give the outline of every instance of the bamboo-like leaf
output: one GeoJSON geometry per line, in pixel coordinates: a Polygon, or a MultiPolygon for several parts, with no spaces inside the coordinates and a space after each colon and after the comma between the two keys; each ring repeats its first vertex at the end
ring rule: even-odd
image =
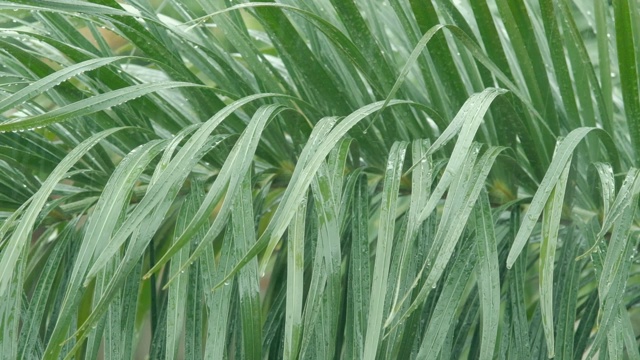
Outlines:
{"type": "Polygon", "coordinates": [[[564,201],[566,185],[568,180],[571,162],[570,157],[566,165],[547,202],[543,216],[542,225],[542,240],[540,254],[539,283],[541,315],[546,341],[548,357],[552,358],[555,356],[553,308],[553,287],[554,281],[553,276],[555,264],[555,256],[558,239],[558,234],[564,201]]]}
{"type": "MultiPolygon", "coordinates": [[[[193,268],[187,273],[178,274],[180,266],[190,255],[190,248],[185,246],[172,258],[170,269],[170,276],[178,275],[176,280],[169,286],[167,304],[166,331],[166,348],[165,353],[166,359],[174,359],[178,357],[179,344],[182,333],[187,303],[188,279],[196,274],[192,274],[193,268]]],[[[182,233],[196,211],[202,196],[201,189],[196,185],[194,191],[186,198],[181,207],[176,222],[176,228],[174,232],[174,242],[181,233],[182,233]]]]}
{"type": "MultiPolygon", "coordinates": [[[[221,232],[230,213],[232,204],[230,200],[235,197],[243,176],[250,168],[252,155],[256,150],[261,133],[269,120],[278,115],[284,108],[279,105],[267,105],[258,109],[250,124],[234,147],[231,153],[225,162],[216,181],[205,197],[203,202],[187,228],[176,242],[144,277],[147,277],[158,269],[182,246],[190,239],[190,235],[200,226],[223,196],[223,190],[226,190],[226,195],[219,213],[206,234],[188,259],[182,265],[181,272],[192,263],[204,251],[206,244],[214,240],[221,232]]],[[[169,283],[174,279],[170,278],[169,283]]]]}
{"type": "MultiPolygon", "coordinates": [[[[147,227],[139,229],[135,229],[129,240],[129,244],[123,257],[105,289],[103,294],[91,313],[84,322],[77,330],[75,335],[80,339],[86,337],[89,330],[104,314],[117,294],[118,288],[126,281],[128,276],[138,263],[157,229],[160,227],[164,220],[164,218],[158,214],[166,214],[173,201],[177,195],[178,187],[174,187],[165,199],[162,200],[155,212],[149,215],[148,219],[144,219],[147,227]]],[[[163,333],[162,338],[155,342],[155,348],[151,350],[154,353],[163,354],[165,347],[164,342],[165,336],[163,333]]],[[[80,348],[82,343],[78,342],[68,354],[66,358],[71,358],[80,348]]],[[[159,326],[162,331],[166,331],[166,318],[163,319],[159,326]]],[[[161,316],[166,316],[166,307],[160,312],[161,316]]],[[[214,144],[218,143],[215,136],[211,139],[214,144]]],[[[198,238],[194,237],[189,240],[196,241],[198,238]]],[[[196,157],[203,156],[200,154],[195,154],[196,157]]],[[[91,275],[91,270],[87,276],[91,275]]],[[[88,281],[86,279],[85,286],[88,281]]]]}
{"type": "Polygon", "coordinates": [[[46,303],[49,295],[54,284],[54,278],[61,263],[61,260],[68,242],[72,239],[74,234],[72,229],[78,224],[79,218],[67,226],[60,235],[54,249],[50,254],[42,270],[38,284],[30,302],[28,311],[24,318],[24,323],[21,330],[18,347],[18,358],[26,358],[34,355],[33,352],[35,348],[38,332],[38,328],[45,314],[46,303]]]}
{"type": "Polygon", "coordinates": [[[19,9],[39,11],[46,10],[52,10],[67,14],[72,14],[79,15],[79,12],[84,13],[88,13],[109,15],[132,16],[128,12],[121,10],[117,10],[103,5],[90,3],[74,0],[67,0],[63,1],[52,1],[45,4],[47,6],[38,6],[43,4],[33,4],[26,1],[2,1],[0,4],[0,8],[8,10],[15,10],[19,9]]]}
{"type": "Polygon", "coordinates": [[[369,209],[369,201],[365,174],[358,178],[354,194],[354,200],[352,210],[352,254],[350,266],[350,277],[348,293],[348,314],[347,322],[354,331],[348,331],[345,335],[347,339],[346,343],[351,353],[353,358],[361,358],[364,353],[364,345],[367,328],[370,299],[369,295],[371,287],[370,272],[370,251],[368,231],[369,209]]]}
{"type": "Polygon", "coordinates": [[[188,287],[185,332],[185,359],[190,360],[197,360],[203,358],[203,340],[202,332],[204,320],[204,311],[203,291],[201,271],[201,261],[198,261],[194,267],[189,272],[190,275],[188,287]]]}
{"type": "Polygon", "coordinates": [[[19,321],[22,310],[22,304],[23,298],[21,290],[25,275],[24,272],[26,265],[24,259],[26,256],[26,248],[22,248],[17,258],[17,264],[12,277],[8,279],[10,285],[7,290],[0,294],[0,326],[2,330],[0,332],[0,348],[4,357],[8,359],[16,358],[18,353],[19,321]]]}
{"type": "Polygon", "coordinates": [[[498,96],[504,93],[504,90],[496,89],[487,89],[481,93],[472,95],[465,103],[448,128],[434,143],[429,150],[436,149],[450,139],[456,132],[460,131],[459,137],[457,141],[448,163],[441,178],[420,215],[419,222],[424,221],[432,212],[449,186],[454,176],[461,167],[471,147],[473,139],[488,108],[493,100],[498,96]],[[448,132],[451,127],[452,131],[448,132]]]}
{"type": "Polygon", "coordinates": [[[232,252],[231,230],[227,234],[221,250],[221,258],[223,261],[216,266],[214,251],[212,246],[208,247],[205,254],[202,258],[204,264],[203,271],[203,275],[205,290],[205,296],[207,307],[209,314],[218,314],[218,316],[211,316],[208,318],[206,342],[205,343],[205,358],[222,358],[225,350],[225,346],[227,339],[227,331],[229,316],[229,312],[232,290],[231,281],[224,284],[223,288],[215,292],[209,291],[213,287],[232,265],[234,258],[232,252]]]}
{"type": "Polygon", "coordinates": [[[541,182],[539,188],[536,192],[524,217],[508,256],[507,261],[507,267],[510,268],[526,243],[550,195],[553,188],[556,184],[562,173],[575,148],[584,137],[591,132],[598,129],[592,128],[580,128],[574,130],[567,135],[558,145],[555,155],[545,176],[541,182]]]}
{"type": "Polygon", "coordinates": [[[56,72],[32,83],[28,86],[9,96],[0,101],[0,112],[4,111],[12,107],[20,105],[29,99],[33,98],[43,93],[62,82],[70,79],[78,75],[124,59],[131,59],[131,57],[109,57],[105,58],[99,58],[85,61],[71,66],[56,72]]]}
{"type": "Polygon", "coordinates": [[[130,86],[130,87],[115,90],[73,103],[40,115],[19,119],[7,121],[0,123],[0,132],[32,130],[77,117],[89,115],[99,111],[111,108],[153,92],[169,89],[191,86],[200,86],[202,85],[180,82],[165,82],[161,83],[150,83],[130,86]]]}
{"type": "Polygon", "coordinates": [[[333,195],[337,192],[332,187],[329,166],[321,166],[312,186],[314,201],[318,218],[318,235],[313,263],[312,274],[304,314],[304,331],[301,344],[300,357],[303,358],[316,353],[335,353],[337,345],[336,341],[338,328],[338,314],[334,310],[339,306],[341,299],[339,282],[341,250],[338,240],[339,235],[336,200],[333,195]]]}
{"type": "MultiPolygon", "coordinates": [[[[261,358],[262,320],[258,270],[258,263],[255,259],[254,262],[247,265],[239,272],[237,277],[241,319],[243,351],[245,358],[261,358]]],[[[254,219],[251,189],[251,179],[250,172],[247,172],[240,186],[232,212],[232,218],[235,250],[238,254],[237,258],[243,256],[251,247],[255,241],[254,219]]]]}
{"type": "MultiPolygon", "coordinates": [[[[158,204],[162,201],[166,201],[167,193],[172,193],[177,196],[177,187],[183,183],[187,176],[189,171],[193,168],[203,155],[203,148],[208,151],[210,147],[205,146],[209,141],[208,135],[228,116],[234,111],[244,105],[257,99],[269,96],[269,94],[261,94],[238,100],[218,113],[196,131],[188,141],[178,152],[166,167],[159,170],[163,172],[159,177],[155,185],[149,188],[144,198],[112,238],[109,245],[96,261],[89,273],[88,278],[92,277],[103,265],[107,260],[121,245],[136,227],[153,211],[157,209],[158,204]]],[[[219,178],[215,191],[210,191],[205,199],[206,203],[202,205],[187,229],[196,229],[187,234],[191,235],[200,229],[194,227],[191,223],[203,223],[206,219],[205,214],[207,209],[214,206],[218,202],[214,201],[222,196],[221,191],[226,185],[226,180],[231,175],[227,169],[227,176],[219,178]]],[[[158,263],[157,268],[164,264],[189,238],[183,233],[173,247],[172,251],[167,253],[158,263]]],[[[257,118],[263,121],[255,121],[254,126],[265,123],[269,117],[263,114],[271,114],[277,109],[265,108],[257,118]]],[[[243,169],[235,169],[236,176],[243,169]]],[[[237,155],[241,148],[238,146],[235,151],[237,155]]],[[[248,136],[246,140],[258,141],[248,136]]],[[[218,144],[220,140],[213,142],[214,146],[218,144]]],[[[144,275],[147,279],[150,274],[144,275]]]]}
{"type": "MultiPolygon", "coordinates": [[[[626,208],[630,204],[630,200],[635,194],[636,181],[640,175],[640,171],[632,168],[628,172],[618,194],[610,206],[609,211],[605,215],[602,227],[596,237],[596,241],[592,247],[585,253],[579,256],[579,259],[584,257],[597,249],[604,236],[622,215],[626,208]]],[[[606,196],[610,194],[603,194],[603,200],[607,201],[606,196]]],[[[607,186],[607,185],[604,179],[602,187],[607,186]]]]}
{"type": "Polygon", "coordinates": [[[608,215],[614,203],[615,197],[615,183],[613,171],[612,167],[608,164],[600,163],[594,163],[594,168],[595,167],[600,179],[602,200],[603,206],[603,213],[608,215]]]}
{"type": "MultiPolygon", "coordinates": [[[[597,36],[598,48],[598,67],[600,71],[600,88],[603,96],[604,110],[606,111],[608,122],[613,121],[613,113],[614,109],[613,104],[613,92],[611,74],[611,57],[609,53],[609,30],[606,17],[607,13],[606,4],[594,1],[594,13],[596,29],[596,32],[602,34],[608,34],[605,36],[597,36]]],[[[613,125],[606,122],[602,126],[610,132],[612,132],[608,129],[613,129],[613,125]]]]}
{"type": "Polygon", "coordinates": [[[556,357],[569,358],[573,358],[575,351],[574,347],[575,325],[577,316],[576,312],[576,308],[578,304],[578,294],[579,288],[581,262],[575,260],[575,254],[577,253],[579,243],[573,240],[573,236],[578,232],[571,226],[563,236],[564,239],[561,250],[561,255],[556,266],[556,284],[562,284],[561,291],[557,291],[554,296],[557,305],[555,314],[557,319],[555,345],[556,357]]]}
{"type": "Polygon", "coordinates": [[[139,298],[140,279],[143,266],[143,261],[139,261],[122,288],[122,296],[120,313],[122,322],[121,325],[121,353],[123,358],[130,358],[134,356],[135,352],[135,343],[136,323],[137,305],[139,302],[140,296],[139,298]]]}
{"type": "Polygon", "coordinates": [[[290,226],[287,244],[287,283],[286,314],[284,348],[284,359],[287,360],[297,358],[302,332],[302,321],[303,297],[304,289],[303,285],[304,259],[304,238],[306,207],[306,201],[303,201],[298,210],[290,226]]]}
{"type": "MultiPolygon", "coordinates": [[[[629,259],[632,241],[629,242],[631,222],[636,210],[636,196],[628,200],[631,204],[626,207],[614,228],[604,261],[598,283],[598,292],[600,300],[600,311],[601,317],[599,330],[594,339],[589,354],[591,356],[599,349],[607,335],[608,331],[615,321],[618,314],[621,299],[625,289],[630,265],[629,259]]],[[[630,171],[638,171],[634,169],[630,171]]]]}
{"type": "MultiPolygon", "coordinates": [[[[532,354],[526,308],[525,289],[524,285],[527,260],[527,248],[524,248],[520,257],[515,261],[513,269],[509,272],[508,301],[508,306],[511,313],[511,317],[509,333],[511,333],[510,342],[504,344],[508,354],[507,357],[512,356],[526,358],[531,358],[532,354]]],[[[520,222],[519,220],[520,216],[519,211],[515,210],[511,215],[510,224],[510,233],[515,233],[520,222]]]]}
{"type": "MultiPolygon", "coordinates": [[[[97,356],[100,345],[104,339],[105,347],[110,350],[105,356],[105,360],[114,360],[123,357],[122,346],[124,342],[122,340],[122,316],[121,312],[123,295],[121,291],[116,291],[105,315],[100,321],[99,330],[91,333],[88,338],[87,345],[87,354],[93,357],[97,356]]],[[[96,280],[96,288],[94,294],[97,300],[103,293],[103,291],[108,285],[109,280],[114,273],[116,269],[117,264],[120,260],[120,256],[117,256],[112,259],[103,272],[100,273],[96,280]]],[[[160,341],[154,341],[156,345],[160,341]]],[[[158,332],[153,335],[157,336],[158,332]]]]}
{"type": "Polygon", "coordinates": [[[24,211],[29,205],[33,198],[33,197],[26,201],[8,217],[3,221],[2,227],[0,227],[0,239],[4,239],[6,233],[8,233],[14,227],[18,224],[18,220],[24,211]]]}
{"type": "Polygon", "coordinates": [[[504,148],[492,147],[475,164],[475,158],[479,149],[475,147],[470,150],[465,166],[456,177],[456,182],[450,193],[443,212],[444,217],[439,224],[433,246],[428,257],[433,257],[433,264],[429,264],[429,258],[418,275],[412,287],[416,286],[426,266],[431,265],[427,277],[418,294],[412,302],[410,307],[399,317],[397,313],[398,309],[394,308],[392,314],[386,321],[385,326],[389,326],[395,318],[395,326],[417,309],[440,279],[460,237],[465,227],[468,218],[473,208],[470,204],[475,204],[490,170],[496,158],[504,148]]]}
{"type": "Polygon", "coordinates": [[[558,80],[558,84],[560,92],[567,115],[568,120],[572,122],[576,128],[579,122],[578,108],[576,102],[574,91],[565,57],[564,50],[560,33],[560,29],[557,22],[557,17],[554,2],[547,0],[540,1],[541,13],[541,19],[545,28],[545,33],[548,43],[551,57],[553,64],[555,75],[558,80]]]}
{"type": "Polygon", "coordinates": [[[32,233],[32,228],[38,214],[45,204],[54,187],[75,164],[83,156],[94,146],[108,136],[122,129],[123,128],[117,128],[108,130],[98,133],[83,142],[77,147],[60,163],[43,184],[36,194],[34,194],[33,199],[23,214],[6,247],[7,251],[3,252],[0,261],[0,288],[0,294],[4,294],[7,289],[8,283],[12,278],[18,257],[32,233]]]}
{"type": "MultiPolygon", "coordinates": [[[[624,347],[622,343],[622,332],[620,314],[618,311],[615,322],[612,325],[607,334],[607,338],[606,349],[608,354],[610,358],[623,358],[623,353],[624,347]]],[[[604,351],[604,345],[601,350],[604,351]]]]}
{"type": "MultiPolygon", "coordinates": [[[[402,249],[401,256],[398,267],[399,268],[398,279],[402,280],[408,268],[408,263],[411,259],[409,253],[413,241],[419,229],[419,219],[420,213],[428,200],[433,176],[433,166],[431,157],[426,155],[428,148],[428,142],[419,140],[412,143],[412,159],[414,164],[412,174],[412,189],[411,200],[404,238],[402,240],[402,249]]],[[[392,307],[396,307],[399,299],[401,289],[402,281],[398,281],[396,285],[392,307]]]]}
{"type": "Polygon", "coordinates": [[[109,235],[114,229],[120,217],[125,202],[129,196],[130,189],[145,168],[162,149],[164,141],[151,142],[132,153],[122,161],[112,176],[110,183],[106,186],[89,219],[81,246],[78,250],[78,256],[71,273],[68,286],[61,307],[60,316],[51,335],[46,352],[47,356],[57,356],[60,350],[60,346],[66,334],[73,308],[78,301],[84,276],[95,254],[99,254],[107,245],[106,243],[109,235]]]}
{"type": "MultiPolygon", "coordinates": [[[[537,41],[524,1],[517,0],[515,1],[497,0],[496,4],[506,31],[511,41],[511,47],[519,65],[530,98],[535,107],[546,120],[544,123],[554,135],[558,135],[557,133],[559,126],[557,117],[555,111],[548,100],[551,95],[547,74],[537,41]]],[[[546,137],[548,144],[551,137],[546,137]]]]}
{"type": "Polygon", "coordinates": [[[578,354],[583,354],[587,348],[592,328],[596,322],[596,320],[598,313],[598,297],[596,292],[593,292],[591,296],[585,301],[583,319],[576,330],[574,341],[575,353],[578,354]]]}
{"type": "Polygon", "coordinates": [[[375,358],[378,350],[380,338],[382,331],[384,311],[384,304],[386,297],[387,282],[389,273],[389,268],[394,232],[397,203],[398,191],[407,143],[396,143],[390,153],[385,174],[385,181],[383,190],[380,217],[380,227],[376,249],[376,255],[373,270],[369,312],[368,313],[367,329],[364,346],[364,358],[369,359],[375,358]]]}
{"type": "Polygon", "coordinates": [[[620,322],[620,333],[623,338],[625,348],[626,348],[628,356],[631,359],[636,360],[640,359],[640,353],[637,346],[634,333],[633,327],[628,313],[626,307],[621,305],[619,310],[620,322]]]}
{"type": "MultiPolygon", "coordinates": [[[[590,83],[593,88],[593,94],[597,104],[596,108],[599,112],[603,128],[609,133],[613,133],[613,127],[612,122],[613,118],[609,117],[609,102],[612,100],[607,100],[608,95],[607,80],[601,78],[599,87],[594,66],[589,66],[591,63],[588,51],[584,43],[581,39],[580,32],[573,17],[568,18],[567,15],[572,13],[570,5],[567,1],[561,1],[557,3],[561,12],[560,17],[565,25],[565,31],[567,38],[566,43],[576,46],[577,56],[580,61],[574,60],[575,67],[585,65],[585,72],[581,73],[588,78],[590,83]]],[[[598,42],[608,41],[610,32],[606,31],[600,34],[598,42]]],[[[601,75],[603,70],[608,73],[607,77],[612,77],[606,61],[601,64],[601,75]]],[[[618,169],[618,163],[613,163],[614,168],[618,169]]],[[[582,91],[585,89],[577,89],[582,91]]],[[[599,3],[596,7],[600,6],[599,3]]]]}
{"type": "MultiPolygon", "coordinates": [[[[301,201],[304,193],[311,183],[313,176],[317,171],[322,162],[343,136],[359,122],[379,109],[383,102],[378,102],[361,108],[348,116],[337,125],[335,125],[336,118],[325,118],[319,131],[305,147],[301,156],[301,162],[307,166],[297,166],[282,200],[268,226],[258,240],[256,244],[225,279],[225,281],[238,271],[242,266],[259,252],[266,248],[264,259],[268,259],[291,220],[294,214],[294,210],[301,201]],[[319,134],[324,134],[324,139],[319,144],[315,141],[319,134]]],[[[390,105],[411,104],[406,101],[392,101],[390,105]]],[[[264,270],[266,262],[260,268],[264,270]]]]}
{"type": "Polygon", "coordinates": [[[497,244],[494,229],[494,223],[491,215],[489,202],[487,194],[483,191],[476,205],[475,214],[475,226],[478,239],[477,247],[479,272],[478,277],[478,291],[481,299],[482,313],[482,318],[481,345],[479,359],[492,359],[498,333],[500,309],[500,285],[498,255],[497,244]]]}
{"type": "MultiPolygon", "coordinates": [[[[613,3],[615,23],[615,33],[616,47],[618,54],[618,62],[622,94],[624,102],[625,113],[627,114],[627,124],[632,142],[635,152],[635,160],[640,154],[640,124],[637,120],[640,115],[640,98],[638,84],[638,71],[636,57],[637,56],[634,45],[634,39],[636,35],[632,29],[630,2],[625,0],[620,0],[613,3]]],[[[635,164],[638,164],[636,159],[635,164]]]]}
{"type": "MultiPolygon", "coordinates": [[[[468,240],[462,244],[459,254],[451,263],[451,271],[444,281],[445,283],[422,341],[417,357],[417,359],[428,359],[435,356],[444,350],[445,341],[452,328],[453,320],[457,308],[461,302],[462,294],[469,280],[470,275],[476,265],[477,257],[477,253],[472,241],[468,240]]],[[[446,358],[446,354],[439,354],[446,358]]]]}

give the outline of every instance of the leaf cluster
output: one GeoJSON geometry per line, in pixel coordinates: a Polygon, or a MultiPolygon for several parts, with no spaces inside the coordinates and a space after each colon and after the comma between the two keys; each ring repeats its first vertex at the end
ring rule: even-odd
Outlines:
{"type": "Polygon", "coordinates": [[[0,0],[0,358],[209,359],[505,359],[579,358],[640,359],[636,332],[640,291],[637,262],[637,206],[640,189],[640,8],[636,1],[524,0],[319,0],[315,1],[173,0],[0,0]]]}

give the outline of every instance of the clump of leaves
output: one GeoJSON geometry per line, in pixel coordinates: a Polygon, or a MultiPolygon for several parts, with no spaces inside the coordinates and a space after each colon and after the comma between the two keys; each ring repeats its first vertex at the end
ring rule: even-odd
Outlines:
{"type": "Polygon", "coordinates": [[[148,0],[42,1],[0,1],[0,351],[4,358],[206,359],[313,358],[367,359],[564,358],[600,357],[640,359],[635,331],[640,297],[636,262],[640,140],[639,52],[640,10],[634,1],[505,0],[485,1],[322,0],[314,1],[148,0]]]}

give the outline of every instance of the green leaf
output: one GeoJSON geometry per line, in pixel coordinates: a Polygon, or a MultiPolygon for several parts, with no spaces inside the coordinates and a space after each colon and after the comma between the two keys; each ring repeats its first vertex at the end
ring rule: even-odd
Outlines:
{"type": "MultiPolygon", "coordinates": [[[[363,107],[343,119],[339,124],[335,126],[336,118],[324,118],[315,127],[310,140],[304,148],[299,161],[301,165],[296,167],[290,181],[290,185],[286,190],[280,203],[271,221],[250,252],[236,265],[231,273],[226,277],[225,281],[234,274],[250,259],[266,248],[264,259],[269,259],[278,242],[291,220],[298,205],[322,162],[342,137],[359,122],[379,109],[383,102],[378,102],[363,107]]],[[[409,104],[405,101],[392,101],[390,105],[409,104]]],[[[264,261],[260,268],[262,273],[266,265],[264,261]]]]}
{"type": "Polygon", "coordinates": [[[492,218],[488,196],[484,190],[475,206],[475,225],[478,241],[476,244],[478,256],[478,291],[481,299],[482,313],[481,346],[479,359],[493,359],[494,350],[497,339],[500,316],[500,285],[498,255],[497,245],[494,227],[494,222],[492,218]]]}
{"type": "MultiPolygon", "coordinates": [[[[171,200],[177,195],[178,188],[184,181],[191,170],[204,155],[203,150],[208,151],[221,141],[220,137],[210,139],[209,136],[226,117],[242,106],[257,99],[269,96],[269,94],[261,94],[239,100],[228,106],[215,115],[208,121],[202,125],[182,147],[166,166],[156,169],[162,173],[157,175],[157,179],[154,185],[150,187],[141,202],[112,237],[111,241],[105,250],[96,260],[87,277],[89,279],[96,274],[112,254],[116,252],[129,235],[143,222],[145,218],[158,209],[163,209],[167,210],[171,200]],[[157,206],[164,202],[162,207],[157,206]]],[[[185,231],[172,247],[172,251],[165,254],[157,264],[156,268],[160,268],[189,239],[185,234],[191,235],[200,228],[193,227],[193,222],[202,224],[206,219],[205,213],[209,207],[214,208],[216,197],[221,197],[221,189],[226,185],[225,181],[230,174],[225,177],[219,177],[216,187],[209,191],[204,203],[200,208],[185,231]]],[[[267,118],[259,116],[262,122],[266,122],[267,118]]],[[[151,274],[146,274],[144,278],[148,278],[151,274]]],[[[243,169],[235,169],[236,173],[243,169]]]]}
{"type": "Polygon", "coordinates": [[[32,232],[32,228],[36,220],[38,214],[44,206],[55,186],[74,165],[78,161],[94,146],[108,136],[124,128],[116,128],[97,133],[84,141],[64,158],[63,160],[47,178],[37,193],[33,195],[31,202],[24,212],[19,223],[13,233],[6,246],[7,251],[4,251],[0,260],[0,294],[4,294],[7,290],[8,284],[13,277],[19,255],[26,246],[32,232]]]}
{"type": "Polygon", "coordinates": [[[634,163],[638,165],[637,159],[640,154],[640,122],[637,120],[640,116],[640,98],[638,84],[638,72],[634,42],[638,41],[632,27],[630,6],[633,6],[626,0],[616,0],[613,4],[615,23],[615,33],[616,47],[618,55],[618,64],[622,96],[624,101],[624,108],[627,119],[626,121],[633,146],[636,161],[634,163]]]}
{"type": "Polygon", "coordinates": [[[142,146],[123,159],[105,187],[88,221],[83,239],[71,271],[69,282],[61,305],[60,314],[51,335],[46,351],[47,356],[58,356],[60,349],[60,345],[63,341],[71,320],[71,315],[82,293],[82,284],[85,275],[94,257],[105,249],[110,235],[114,230],[119,221],[126,202],[129,198],[131,189],[145,168],[162,149],[165,141],[154,141],[142,146]]]}
{"type": "MultiPolygon", "coordinates": [[[[242,328],[242,341],[244,348],[244,358],[261,358],[262,320],[258,268],[258,263],[255,259],[252,263],[246,265],[237,275],[238,290],[242,328]]],[[[232,219],[235,249],[238,258],[244,255],[250,248],[256,240],[251,189],[251,177],[248,171],[241,182],[239,191],[232,212],[232,219]]]]}
{"type": "MultiPolygon", "coordinates": [[[[600,301],[600,307],[599,312],[601,317],[599,329],[593,341],[589,354],[592,356],[603,343],[606,336],[618,317],[619,306],[622,305],[622,294],[624,293],[631,263],[630,256],[633,243],[630,238],[632,220],[635,214],[637,205],[637,196],[628,199],[628,206],[626,206],[619,220],[615,224],[604,262],[602,262],[600,251],[596,251],[594,257],[598,260],[594,260],[594,264],[598,278],[598,293],[600,301]]],[[[637,174],[637,170],[632,168],[629,174],[637,174]]],[[[635,187],[637,183],[637,178],[633,182],[635,187]]]]}
{"type": "Polygon", "coordinates": [[[114,90],[109,92],[91,97],[59,108],[46,113],[25,118],[20,118],[0,123],[0,132],[32,130],[78,117],[89,115],[99,111],[105,110],[110,108],[151,93],[163,90],[191,86],[200,86],[202,85],[180,82],[157,82],[130,86],[126,88],[114,90]]]}
{"type": "MultiPolygon", "coordinates": [[[[178,355],[179,343],[181,339],[185,317],[187,302],[187,294],[189,283],[189,278],[194,276],[193,272],[197,271],[196,267],[192,268],[188,273],[179,273],[181,264],[190,256],[190,248],[186,245],[172,258],[169,269],[171,277],[177,275],[177,279],[169,286],[166,313],[166,346],[165,355],[167,359],[175,359],[178,355]]],[[[176,227],[174,233],[174,243],[186,227],[197,210],[200,201],[202,196],[202,190],[196,185],[194,191],[192,191],[182,204],[176,222],[176,227]]],[[[196,238],[193,242],[197,242],[196,238]]]]}
{"type": "MultiPolygon", "coordinates": [[[[188,259],[182,264],[181,271],[190,265],[202,252],[207,244],[214,240],[221,232],[230,213],[232,204],[230,200],[235,197],[242,179],[249,169],[254,154],[258,145],[261,134],[269,120],[278,115],[284,108],[280,105],[266,105],[258,109],[249,125],[245,130],[227,158],[221,169],[218,177],[205,197],[203,202],[194,217],[180,237],[164,255],[145,276],[145,278],[158,269],[177,251],[190,239],[190,235],[200,227],[223,196],[223,191],[226,190],[226,196],[223,200],[221,210],[206,234],[188,259]]],[[[172,171],[167,168],[167,175],[173,175],[172,171]]],[[[199,158],[194,158],[192,167],[199,158]]],[[[194,136],[202,135],[197,132],[194,136]]],[[[174,279],[170,278],[169,283],[174,279]]]]}
{"type": "Polygon", "coordinates": [[[314,202],[316,206],[318,233],[313,263],[312,273],[304,314],[304,331],[301,344],[300,357],[303,358],[318,353],[332,353],[336,352],[339,315],[336,311],[341,301],[339,280],[341,271],[341,252],[337,214],[338,209],[336,203],[334,186],[331,182],[332,175],[328,166],[323,164],[320,169],[312,184],[314,202]]]}
{"type": "Polygon", "coordinates": [[[21,330],[18,347],[18,358],[25,358],[31,356],[35,356],[34,351],[38,337],[38,329],[45,314],[46,304],[54,285],[54,279],[57,272],[61,265],[61,261],[68,243],[74,236],[73,228],[78,225],[79,217],[66,226],[54,245],[54,249],[50,253],[45,264],[42,268],[41,274],[35,291],[30,301],[28,310],[23,319],[24,323],[21,330]]]}
{"type": "Polygon", "coordinates": [[[109,57],[105,58],[98,58],[89,60],[70,66],[45,77],[32,83],[28,86],[7,97],[0,101],[0,113],[12,107],[21,105],[22,103],[39,95],[59,84],[83,73],[126,59],[131,59],[131,57],[109,57]]]}
{"type": "Polygon", "coordinates": [[[563,241],[561,249],[561,254],[558,260],[555,271],[556,284],[562,284],[555,287],[562,291],[556,291],[554,296],[556,307],[554,314],[556,319],[556,328],[555,348],[557,357],[568,358],[573,358],[576,350],[574,347],[575,325],[577,317],[578,297],[578,293],[580,286],[580,272],[583,262],[575,261],[575,254],[577,253],[579,244],[573,237],[577,232],[574,227],[570,227],[562,236],[563,241]]]}
{"type": "Polygon", "coordinates": [[[419,292],[413,300],[410,307],[399,317],[397,305],[387,320],[385,326],[390,326],[395,319],[393,326],[396,326],[420,306],[440,279],[452,255],[456,245],[466,225],[467,220],[473,208],[470,204],[475,204],[486,179],[496,158],[504,148],[492,147],[476,162],[475,161],[479,149],[477,145],[470,149],[463,167],[458,174],[452,175],[455,179],[443,210],[443,217],[440,223],[431,249],[426,262],[411,287],[415,287],[425,269],[429,266],[429,272],[419,292]]]}
{"type": "Polygon", "coordinates": [[[392,246],[393,242],[398,193],[407,143],[401,142],[394,144],[390,153],[383,187],[378,237],[375,254],[375,261],[373,269],[370,303],[368,314],[367,329],[364,346],[364,358],[369,359],[375,358],[379,347],[380,338],[382,331],[387,284],[392,246]]]}
{"type": "Polygon", "coordinates": [[[465,161],[473,140],[487,110],[493,100],[498,96],[504,93],[504,90],[490,88],[481,93],[472,95],[465,103],[451,123],[438,139],[433,143],[427,152],[427,155],[433,153],[451,139],[455,134],[459,132],[459,136],[443,174],[422,211],[419,218],[419,222],[423,221],[430,215],[453,180],[454,176],[463,165],[465,161]]]}
{"type": "Polygon", "coordinates": [[[542,317],[542,322],[546,340],[548,355],[549,359],[555,357],[553,307],[553,289],[554,279],[553,275],[555,266],[555,256],[565,194],[566,185],[568,180],[571,162],[571,157],[568,161],[545,206],[542,223],[542,239],[540,253],[539,284],[540,298],[540,305],[542,317]]]}
{"type": "Polygon", "coordinates": [[[369,199],[365,174],[358,177],[354,192],[354,199],[351,212],[352,220],[351,260],[349,265],[349,287],[347,293],[347,322],[348,326],[345,332],[347,349],[350,349],[351,357],[355,359],[363,357],[365,339],[367,328],[370,299],[371,280],[370,251],[368,230],[369,224],[369,199]]]}
{"type": "Polygon", "coordinates": [[[448,275],[444,281],[444,286],[434,310],[418,352],[417,359],[427,359],[440,353],[444,348],[447,335],[451,332],[456,311],[463,298],[463,293],[477,261],[477,252],[472,241],[466,240],[461,244],[461,248],[458,254],[451,263],[451,269],[448,275]]]}
{"type": "Polygon", "coordinates": [[[285,327],[284,350],[283,356],[285,360],[293,359],[297,358],[302,334],[302,319],[304,284],[303,285],[304,266],[305,262],[304,257],[304,239],[306,208],[306,201],[303,200],[290,226],[289,231],[287,245],[287,280],[286,315],[285,327]]]}
{"type": "Polygon", "coordinates": [[[545,205],[560,177],[573,152],[581,140],[591,132],[600,129],[592,128],[580,128],[572,131],[558,144],[555,155],[545,175],[538,188],[524,217],[508,256],[507,261],[507,268],[511,268],[522,249],[525,245],[545,205]]]}

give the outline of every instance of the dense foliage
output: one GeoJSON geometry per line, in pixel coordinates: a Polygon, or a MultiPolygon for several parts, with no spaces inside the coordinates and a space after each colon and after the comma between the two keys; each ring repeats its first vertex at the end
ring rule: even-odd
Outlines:
{"type": "Polygon", "coordinates": [[[228,0],[15,0],[0,2],[0,357],[4,359],[60,358],[151,359],[426,359],[639,358],[637,335],[640,288],[636,261],[640,151],[640,8],[636,0],[477,0],[287,0],[251,2],[228,0]]]}

